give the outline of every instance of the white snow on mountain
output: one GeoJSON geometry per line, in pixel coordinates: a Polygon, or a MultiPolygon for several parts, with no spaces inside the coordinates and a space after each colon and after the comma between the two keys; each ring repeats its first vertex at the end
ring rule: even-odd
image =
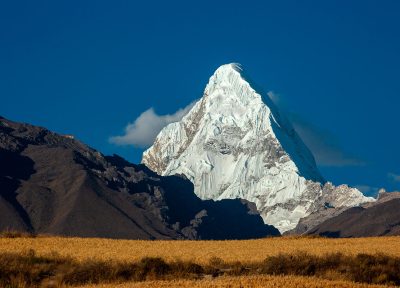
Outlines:
{"type": "Polygon", "coordinates": [[[268,96],[262,96],[254,90],[241,74],[241,67],[237,64],[228,64],[219,67],[209,80],[203,96],[179,122],[172,123],[161,130],[154,143],[143,155],[142,163],[162,175],[183,174],[194,183],[195,192],[201,199],[211,199],[242,198],[255,203],[265,223],[272,224],[282,232],[295,228],[300,219],[328,204],[336,207],[355,206],[375,199],[365,197],[359,190],[343,185],[336,187],[325,181],[318,171],[313,156],[286,118],[280,112],[268,96]]]}

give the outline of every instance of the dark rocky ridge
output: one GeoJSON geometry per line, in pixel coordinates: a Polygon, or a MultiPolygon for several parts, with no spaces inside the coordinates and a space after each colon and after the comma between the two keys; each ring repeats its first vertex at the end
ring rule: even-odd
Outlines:
{"type": "Polygon", "coordinates": [[[71,236],[140,239],[240,239],[261,237],[280,234],[275,228],[264,224],[260,216],[249,213],[252,208],[251,204],[240,200],[202,201],[193,192],[193,184],[182,176],[161,177],[143,165],[134,165],[117,156],[105,156],[73,138],[56,134],[46,129],[26,124],[16,123],[0,117],[0,230],[6,229],[71,236]]]}
{"type": "Polygon", "coordinates": [[[348,209],[316,226],[308,231],[307,234],[315,234],[330,237],[359,237],[382,236],[400,235],[400,192],[384,193],[380,193],[380,194],[377,202],[366,204],[360,207],[356,207],[348,209]]]}

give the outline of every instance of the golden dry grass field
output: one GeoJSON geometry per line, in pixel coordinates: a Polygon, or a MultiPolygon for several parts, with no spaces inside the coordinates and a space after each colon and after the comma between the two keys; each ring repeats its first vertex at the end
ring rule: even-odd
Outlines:
{"type": "MultiPolygon", "coordinates": [[[[35,255],[50,257],[69,257],[85,265],[91,261],[109,261],[113,263],[131,263],[147,257],[159,257],[167,262],[174,263],[181,261],[186,261],[203,265],[209,265],[214,261],[220,261],[228,263],[240,262],[249,264],[260,263],[268,257],[281,254],[290,255],[304,255],[297,252],[305,252],[311,255],[321,256],[324,260],[328,254],[339,252],[344,255],[353,256],[364,253],[369,255],[384,254],[393,257],[400,257],[400,237],[380,237],[345,239],[294,237],[269,238],[253,240],[201,241],[162,241],[118,240],[90,238],[79,238],[45,237],[41,236],[34,238],[0,238],[0,254],[12,253],[26,255],[26,251],[31,250],[35,251],[35,255]]],[[[348,277],[334,270],[328,270],[319,276],[323,278],[287,275],[283,276],[275,276],[270,273],[257,275],[251,274],[246,275],[239,274],[235,276],[223,275],[213,278],[211,274],[205,274],[204,277],[150,278],[143,282],[132,282],[104,284],[108,280],[92,285],[80,286],[87,288],[101,287],[106,288],[117,287],[121,288],[134,287],[152,288],[159,287],[272,287],[303,287],[307,288],[328,287],[390,287],[385,286],[362,284],[356,284],[348,277]],[[152,280],[154,279],[172,279],[170,280],[152,280]]],[[[388,284],[396,282],[387,282],[359,281],[367,283],[384,283],[388,284]]],[[[286,258],[286,262],[292,262],[296,258],[286,258]]],[[[299,275],[315,275],[313,274],[295,274],[299,275]]],[[[14,287],[31,287],[26,285],[14,287]]],[[[94,283],[88,281],[80,283],[94,283]]],[[[66,287],[62,285],[53,287],[66,287]]]]}
{"type": "Polygon", "coordinates": [[[300,251],[304,251],[311,254],[322,255],[329,253],[340,252],[347,255],[355,255],[361,253],[373,254],[382,253],[392,256],[400,256],[400,237],[379,237],[344,239],[281,237],[252,240],[202,241],[153,241],[131,240],[117,240],[89,238],[36,237],[38,238],[0,238],[0,252],[22,252],[32,248],[39,255],[47,255],[52,252],[56,252],[62,256],[70,256],[78,260],[96,259],[103,260],[128,261],[138,260],[144,257],[161,257],[167,261],[182,260],[192,261],[201,264],[209,262],[210,258],[217,257],[227,262],[239,261],[244,263],[264,260],[268,256],[284,253],[294,253],[300,251]]]}
{"type": "Polygon", "coordinates": [[[165,288],[169,287],[196,288],[221,288],[225,287],[236,288],[272,288],[285,287],[308,288],[387,288],[392,286],[377,285],[359,284],[346,281],[333,281],[315,278],[316,277],[286,276],[242,276],[240,277],[222,277],[215,279],[191,280],[158,281],[135,282],[118,284],[88,285],[80,287],[83,288],[114,288],[165,288]]]}

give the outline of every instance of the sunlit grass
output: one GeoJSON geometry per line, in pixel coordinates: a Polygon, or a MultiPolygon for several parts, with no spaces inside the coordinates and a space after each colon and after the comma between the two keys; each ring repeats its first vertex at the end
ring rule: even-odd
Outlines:
{"type": "Polygon", "coordinates": [[[400,256],[400,237],[382,237],[339,239],[317,238],[270,238],[254,240],[226,241],[154,241],[132,240],[117,240],[89,238],[36,237],[38,238],[16,238],[12,239],[0,238],[0,252],[22,252],[28,249],[34,249],[38,255],[45,255],[53,251],[62,256],[70,256],[78,260],[93,259],[127,261],[139,260],[144,257],[161,257],[167,261],[179,260],[192,261],[198,263],[207,263],[210,258],[216,257],[228,262],[237,261],[244,262],[263,261],[266,257],[283,253],[294,253],[300,251],[304,251],[311,254],[320,255],[338,252],[348,255],[354,255],[362,253],[372,254],[381,253],[393,256],[400,256]]]}
{"type": "Polygon", "coordinates": [[[215,279],[189,280],[157,281],[135,282],[116,284],[90,285],[81,286],[87,288],[93,288],[97,287],[102,288],[165,288],[169,287],[198,288],[221,288],[225,287],[236,288],[272,288],[285,287],[308,288],[386,288],[391,286],[362,284],[345,281],[326,280],[313,277],[289,276],[273,276],[268,275],[264,276],[250,276],[228,277],[222,277],[215,279]]]}
{"type": "Polygon", "coordinates": [[[380,287],[366,285],[366,283],[400,283],[400,237],[384,237],[341,239],[298,237],[287,237],[234,241],[163,241],[117,240],[90,238],[71,238],[38,236],[34,238],[24,234],[9,233],[0,238],[0,276],[2,283],[12,283],[11,287],[42,287],[44,283],[53,283],[53,287],[64,287],[64,285],[82,285],[86,283],[97,283],[89,287],[252,287],[380,287]],[[354,284],[355,280],[364,284],[354,284]]]}

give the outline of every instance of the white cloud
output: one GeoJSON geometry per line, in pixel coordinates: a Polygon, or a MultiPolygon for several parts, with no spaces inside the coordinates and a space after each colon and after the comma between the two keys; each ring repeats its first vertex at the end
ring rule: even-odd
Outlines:
{"type": "Polygon", "coordinates": [[[143,112],[133,123],[129,123],[125,128],[125,134],[121,136],[114,136],[109,139],[110,142],[119,145],[131,145],[144,148],[151,146],[159,132],[166,126],[171,123],[179,121],[188,113],[193,106],[194,106],[195,102],[193,102],[185,107],[180,109],[172,114],[163,115],[159,115],[151,108],[143,112]]]}
{"type": "Polygon", "coordinates": [[[390,179],[395,182],[400,182],[400,175],[393,173],[388,173],[388,175],[389,179],[390,179]]]}

